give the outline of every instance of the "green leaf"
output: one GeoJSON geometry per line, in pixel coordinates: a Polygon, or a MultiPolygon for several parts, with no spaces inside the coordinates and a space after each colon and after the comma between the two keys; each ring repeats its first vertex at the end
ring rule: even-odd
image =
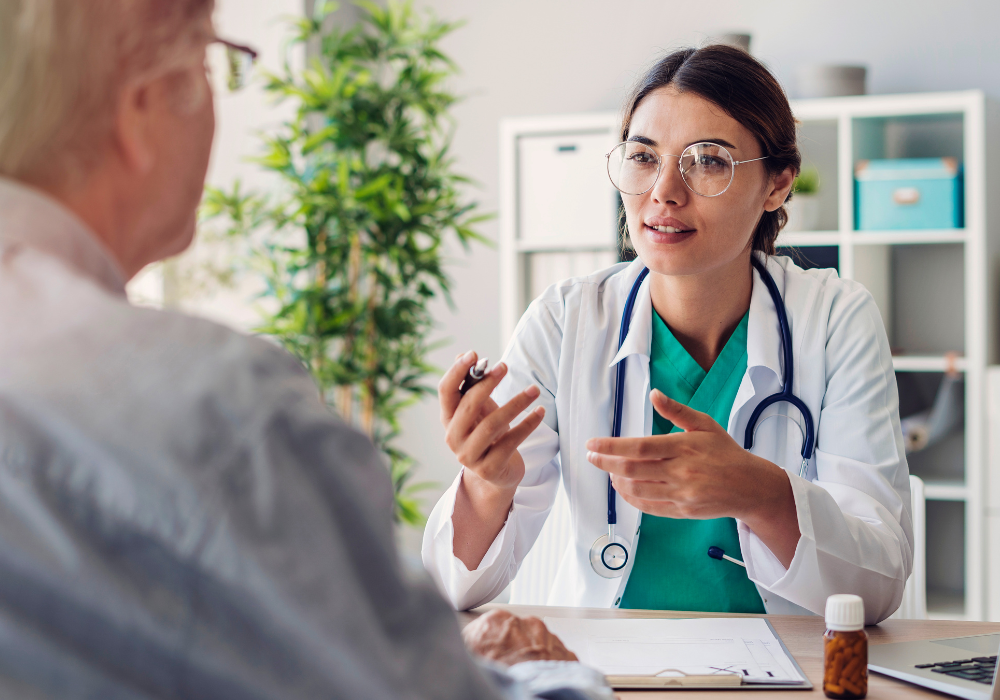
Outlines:
{"type": "Polygon", "coordinates": [[[417,464],[396,446],[401,412],[434,393],[430,379],[437,371],[426,359],[444,341],[429,341],[436,328],[430,308],[440,296],[453,306],[444,252],[447,240],[493,245],[477,228],[491,218],[464,194],[471,181],[456,170],[449,148],[455,125],[449,110],[459,99],[446,88],[457,67],[440,49],[440,42],[460,25],[414,10],[412,1],[388,0],[385,5],[359,0],[360,18],[355,25],[325,31],[338,5],[319,1],[312,16],[289,22],[289,46],[318,38],[319,54],[302,69],[286,58],[282,74],[264,76],[266,93],[294,108],[288,120],[261,138],[263,147],[253,161],[279,176],[279,185],[266,197],[244,190],[237,180],[230,189],[207,189],[199,220],[206,226],[224,228],[225,238],[244,251],[236,266],[260,280],[256,302],[262,314],[259,329],[301,360],[334,411],[345,391],[354,398],[345,418],[359,422],[370,410],[371,422],[362,424],[386,456],[395,493],[394,518],[417,527],[423,522],[421,494],[436,485],[410,482],[417,464]]]}

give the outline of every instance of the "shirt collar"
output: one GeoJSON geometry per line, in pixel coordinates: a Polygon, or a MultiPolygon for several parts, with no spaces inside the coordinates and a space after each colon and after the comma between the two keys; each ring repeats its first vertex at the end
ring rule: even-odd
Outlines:
{"type": "MultiPolygon", "coordinates": [[[[627,334],[618,352],[608,367],[614,367],[619,361],[632,354],[637,354],[649,358],[651,351],[652,327],[652,308],[650,290],[650,277],[648,274],[639,289],[633,310],[632,320],[627,334]]],[[[641,260],[637,258],[625,269],[625,273],[621,280],[620,308],[622,313],[626,304],[628,296],[636,279],[645,267],[641,260]]],[[[618,338],[620,324],[613,331],[618,338]]],[[[619,324],[621,320],[621,315],[619,315],[619,324]]]]}
{"type": "MultiPolygon", "coordinates": [[[[755,268],[753,274],[753,284],[747,331],[747,354],[748,368],[763,367],[772,370],[779,379],[783,376],[781,369],[782,359],[777,310],[766,286],[755,268]]],[[[635,354],[649,358],[651,353],[652,327],[652,309],[650,291],[650,278],[648,275],[640,287],[633,311],[632,321],[625,339],[609,367],[613,367],[625,357],[635,354]]],[[[628,294],[644,266],[637,258],[625,271],[621,284],[621,309],[624,309],[628,294]]],[[[784,285],[784,271],[775,260],[754,252],[762,260],[774,279],[779,292],[783,295],[784,285]]]]}
{"type": "Polygon", "coordinates": [[[79,272],[97,281],[111,293],[125,295],[125,277],[110,253],[88,227],[74,214],[56,200],[42,192],[8,178],[0,177],[0,249],[22,246],[31,248],[61,260],[79,272]]]}

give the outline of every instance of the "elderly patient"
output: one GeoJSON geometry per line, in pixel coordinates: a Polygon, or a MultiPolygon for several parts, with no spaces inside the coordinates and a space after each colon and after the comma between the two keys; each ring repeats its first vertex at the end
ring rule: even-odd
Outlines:
{"type": "Polygon", "coordinates": [[[492,613],[466,629],[471,647],[494,661],[474,661],[463,645],[454,613],[423,576],[415,583],[402,571],[392,542],[390,481],[371,442],[329,414],[299,363],[275,347],[202,320],[129,306],[122,286],[146,264],[183,251],[191,242],[214,130],[213,103],[204,65],[206,45],[215,39],[210,20],[213,0],[0,0],[0,698],[444,698],[611,697],[597,672],[582,666],[539,621],[492,613]]]}

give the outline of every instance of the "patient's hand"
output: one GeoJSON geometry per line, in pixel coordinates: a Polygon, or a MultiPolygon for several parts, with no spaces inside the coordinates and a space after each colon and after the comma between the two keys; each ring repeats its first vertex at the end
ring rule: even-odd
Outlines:
{"type": "Polygon", "coordinates": [[[552,634],[538,617],[518,617],[504,610],[493,610],[481,616],[465,627],[462,634],[465,642],[471,651],[486,658],[509,666],[523,661],[544,660],[577,661],[576,655],[565,647],[559,638],[552,634]]]}

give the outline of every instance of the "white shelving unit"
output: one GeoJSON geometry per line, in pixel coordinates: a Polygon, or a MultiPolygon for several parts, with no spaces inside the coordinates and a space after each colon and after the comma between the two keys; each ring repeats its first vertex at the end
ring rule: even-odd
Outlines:
{"type": "MultiPolygon", "coordinates": [[[[965,422],[961,432],[909,458],[911,470],[927,482],[927,559],[929,611],[932,617],[984,619],[987,614],[985,580],[990,564],[985,536],[987,512],[986,370],[998,360],[997,273],[1000,269],[1000,233],[997,229],[997,139],[986,139],[1000,124],[995,107],[978,90],[948,93],[847,97],[794,102],[804,163],[820,171],[819,222],[822,230],[783,233],[777,243],[807,257],[812,253],[836,258],[840,276],[861,280],[876,298],[893,347],[901,400],[926,400],[945,371],[959,371],[965,378],[965,422]],[[964,228],[951,230],[855,231],[854,165],[864,158],[947,157],[960,159],[964,175],[964,228]]],[[[616,256],[618,199],[606,176],[604,153],[617,142],[617,115],[612,112],[503,120],[501,124],[501,328],[507,339],[528,302],[550,283],[612,263],[616,256]]],[[[1000,571],[1000,553],[994,553],[992,568],[1000,571]]]]}

